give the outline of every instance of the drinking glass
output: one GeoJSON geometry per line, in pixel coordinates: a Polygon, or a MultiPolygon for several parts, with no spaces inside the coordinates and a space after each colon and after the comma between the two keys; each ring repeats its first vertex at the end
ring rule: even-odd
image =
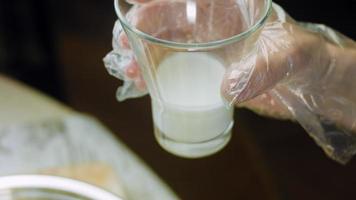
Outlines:
{"type": "Polygon", "coordinates": [[[234,108],[226,103],[221,95],[220,88],[226,70],[241,61],[243,57],[253,53],[257,39],[271,11],[271,0],[154,0],[144,4],[133,5],[130,9],[124,0],[115,0],[115,7],[120,23],[128,38],[151,98],[155,137],[160,145],[168,151],[176,155],[189,158],[203,157],[214,153],[221,149],[227,144],[231,137],[232,128],[234,123],[233,116],[234,108]]]}

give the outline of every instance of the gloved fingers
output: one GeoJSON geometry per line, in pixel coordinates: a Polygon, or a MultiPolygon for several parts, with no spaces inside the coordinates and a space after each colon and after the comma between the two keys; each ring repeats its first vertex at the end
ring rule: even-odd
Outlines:
{"type": "Polygon", "coordinates": [[[264,93],[273,88],[278,84],[285,83],[297,78],[296,74],[300,74],[301,70],[307,72],[302,74],[306,76],[311,75],[313,78],[309,81],[313,81],[317,76],[315,72],[322,71],[322,68],[330,62],[330,58],[326,48],[325,39],[318,33],[309,31],[295,23],[291,18],[284,14],[280,7],[276,6],[276,9],[271,16],[270,20],[263,29],[257,42],[256,47],[252,52],[244,57],[238,62],[231,65],[228,69],[223,80],[222,87],[222,95],[232,104],[240,104],[264,93]],[[321,69],[316,71],[315,66],[321,69]]]}
{"type": "Polygon", "coordinates": [[[285,52],[280,54],[272,54],[274,55],[259,53],[253,53],[234,65],[230,67],[227,71],[223,80],[222,87],[222,91],[223,95],[228,101],[232,103],[237,104],[247,101],[261,94],[266,92],[266,90],[273,88],[276,84],[282,80],[287,76],[290,76],[290,65],[291,55],[294,50],[289,50],[290,53],[285,52]]]}
{"type": "Polygon", "coordinates": [[[247,108],[260,115],[271,117],[271,118],[282,119],[294,120],[294,118],[290,112],[279,98],[275,97],[275,95],[271,92],[266,92],[252,99],[242,103],[237,106],[242,107],[243,107],[247,108]]]}
{"type": "Polygon", "coordinates": [[[123,31],[121,32],[120,32],[118,40],[120,46],[125,49],[131,49],[128,39],[128,38],[124,31],[123,31]]]}
{"type": "Polygon", "coordinates": [[[132,59],[125,68],[126,68],[125,72],[128,78],[133,79],[135,79],[140,76],[140,73],[138,65],[135,59],[132,59]]]}
{"type": "Polygon", "coordinates": [[[126,100],[124,99],[139,97],[147,94],[147,91],[141,75],[140,74],[138,66],[128,42],[127,36],[125,35],[119,22],[117,21],[115,24],[113,31],[113,50],[105,56],[104,61],[105,66],[108,72],[113,76],[123,81],[124,82],[122,86],[118,88],[117,93],[117,99],[120,101],[126,100]]]}
{"type": "Polygon", "coordinates": [[[139,4],[146,3],[152,0],[125,0],[129,3],[134,4],[139,4]]]}
{"type": "Polygon", "coordinates": [[[146,84],[142,76],[140,74],[137,78],[137,79],[134,80],[135,84],[135,85],[139,91],[146,91],[147,87],[146,89],[146,84]]]}
{"type": "Polygon", "coordinates": [[[125,73],[128,78],[134,81],[135,85],[140,91],[144,91],[146,89],[146,85],[141,74],[137,61],[133,58],[129,64],[126,67],[125,73]]]}
{"type": "MultiPolygon", "coordinates": [[[[137,62],[134,56],[133,55],[129,57],[129,59],[125,63],[121,63],[124,74],[122,75],[125,76],[127,80],[128,79],[132,80],[137,89],[141,91],[145,91],[146,87],[137,62]]],[[[117,32],[119,33],[114,33],[114,39],[116,34],[117,35],[119,36],[116,36],[119,47],[122,50],[130,52],[130,54],[134,54],[133,53],[130,46],[128,38],[125,32],[121,29],[117,32]]]]}

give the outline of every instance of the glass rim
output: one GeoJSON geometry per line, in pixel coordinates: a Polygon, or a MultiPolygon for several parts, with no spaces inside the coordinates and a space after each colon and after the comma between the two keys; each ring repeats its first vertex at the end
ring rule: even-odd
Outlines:
{"type": "Polygon", "coordinates": [[[121,200],[121,198],[103,189],[85,182],[68,178],[58,176],[46,175],[32,175],[24,174],[22,175],[14,175],[4,176],[0,177],[0,197],[1,195],[1,191],[16,189],[50,189],[50,190],[67,192],[84,197],[91,199],[121,200]]]}
{"type": "Polygon", "coordinates": [[[206,48],[210,48],[222,46],[236,42],[237,42],[252,34],[260,28],[261,28],[264,23],[270,15],[272,10],[272,0],[264,0],[268,2],[265,7],[263,15],[253,25],[243,32],[224,39],[211,41],[212,42],[196,43],[186,43],[176,42],[155,37],[140,30],[135,27],[130,25],[126,19],[127,18],[123,15],[119,6],[119,2],[124,0],[114,0],[115,11],[122,26],[126,27],[129,30],[133,32],[140,37],[151,42],[158,44],[175,48],[194,49],[206,48]]]}

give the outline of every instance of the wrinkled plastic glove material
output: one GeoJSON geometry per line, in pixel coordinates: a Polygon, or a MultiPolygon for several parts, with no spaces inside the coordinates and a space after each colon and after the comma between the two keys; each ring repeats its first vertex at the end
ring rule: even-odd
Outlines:
{"type": "MultiPolygon", "coordinates": [[[[350,53],[346,53],[348,49],[356,46],[355,42],[328,27],[319,24],[299,23],[295,21],[278,5],[274,4],[272,13],[262,30],[254,49],[237,63],[233,63],[228,69],[222,87],[222,93],[230,103],[245,106],[261,114],[298,121],[322,149],[333,159],[341,163],[346,163],[356,152],[356,85],[355,81],[356,67],[348,58],[352,58],[356,54],[350,53]],[[333,50],[338,49],[345,49],[345,56],[333,50]]],[[[125,75],[126,65],[133,57],[133,53],[121,47],[118,41],[119,35],[122,30],[120,24],[116,21],[113,33],[113,50],[104,59],[105,65],[110,74],[124,81],[124,85],[118,89],[117,96],[119,100],[141,96],[148,93],[136,88],[133,80],[125,75]]],[[[246,12],[244,20],[251,20],[250,13],[246,12]]],[[[246,24],[253,24],[257,22],[246,22],[246,24]]]]}
{"type": "Polygon", "coordinates": [[[147,91],[138,89],[135,85],[135,80],[126,76],[127,67],[133,58],[134,56],[132,51],[124,48],[120,45],[123,45],[117,41],[119,37],[121,32],[123,31],[121,25],[118,20],[115,23],[113,31],[113,39],[112,43],[113,49],[104,59],[104,63],[109,74],[123,81],[123,86],[121,86],[117,89],[116,96],[119,101],[125,100],[129,98],[134,98],[143,96],[147,94],[147,91]]]}

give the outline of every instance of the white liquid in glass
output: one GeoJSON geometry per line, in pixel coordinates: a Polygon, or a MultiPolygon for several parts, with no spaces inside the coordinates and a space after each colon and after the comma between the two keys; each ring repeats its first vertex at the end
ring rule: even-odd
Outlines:
{"type": "Polygon", "coordinates": [[[159,101],[152,98],[153,117],[155,126],[166,137],[177,142],[188,143],[197,143],[211,140],[217,137],[231,128],[233,109],[228,109],[224,104],[220,92],[220,87],[223,76],[225,72],[225,67],[218,59],[206,53],[176,53],[171,55],[161,62],[157,70],[156,77],[162,101],[159,101]]]}

